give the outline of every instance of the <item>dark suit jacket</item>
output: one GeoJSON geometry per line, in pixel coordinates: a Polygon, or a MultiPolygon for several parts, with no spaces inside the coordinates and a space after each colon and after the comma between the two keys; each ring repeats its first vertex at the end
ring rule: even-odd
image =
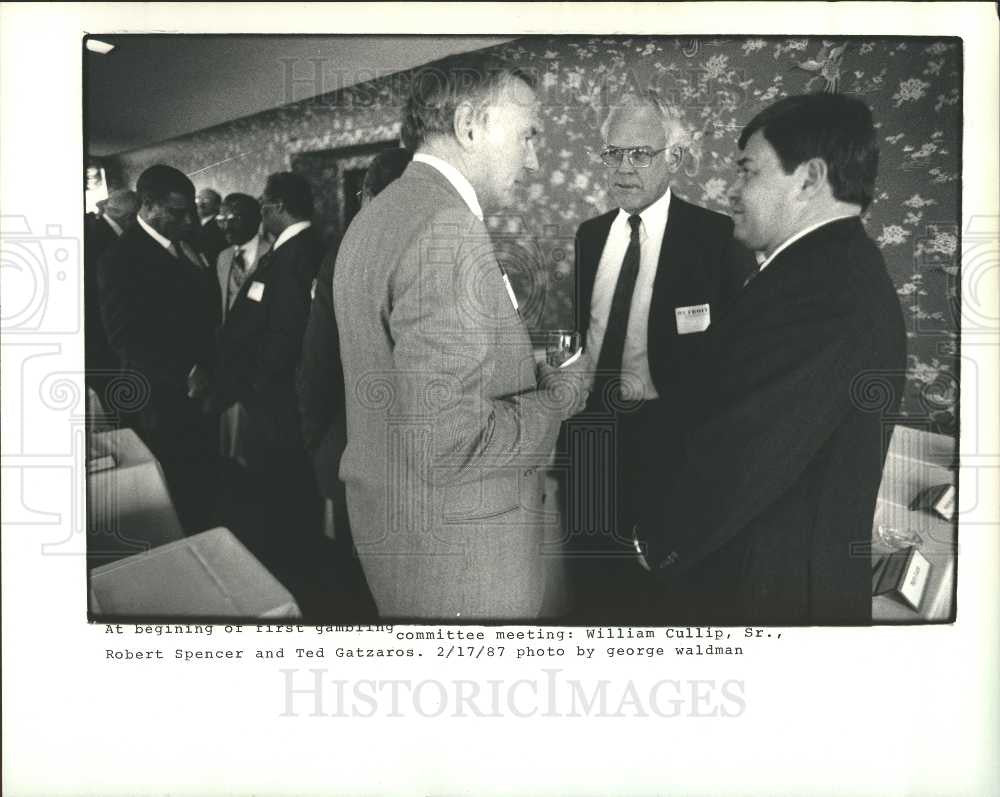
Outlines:
{"type": "Polygon", "coordinates": [[[196,246],[205,257],[209,266],[214,268],[219,254],[224,249],[229,245],[224,233],[219,226],[215,217],[212,220],[200,226],[197,236],[196,246]]]}
{"type": "MultiPolygon", "coordinates": [[[[102,255],[119,237],[103,218],[87,214],[85,222],[84,283],[85,315],[85,367],[88,374],[88,384],[104,386],[108,380],[110,371],[117,370],[118,360],[108,341],[101,318],[101,307],[98,283],[98,263],[102,255]],[[99,378],[91,379],[98,372],[103,372],[99,378]]],[[[106,398],[101,396],[102,401],[106,398]]]]}
{"type": "Polygon", "coordinates": [[[891,430],[904,385],[907,345],[900,306],[882,257],[857,218],[831,222],[790,245],[752,281],[705,337],[705,347],[692,370],[686,410],[683,470],[665,492],[659,511],[639,525],[649,558],[666,589],[665,620],[685,618],[698,622],[773,623],[870,623],[870,539],[874,507],[891,430]]]}
{"type": "Polygon", "coordinates": [[[303,448],[295,390],[295,373],[300,357],[310,302],[310,291],[322,254],[321,244],[314,227],[309,227],[270,251],[260,262],[255,272],[244,283],[220,331],[218,346],[218,397],[223,407],[240,400],[249,415],[246,436],[248,464],[267,465],[261,459],[276,454],[294,454],[303,448]],[[264,286],[258,301],[251,298],[250,292],[255,284],[264,286]]]}
{"type": "Polygon", "coordinates": [[[346,420],[344,410],[343,372],[339,348],[339,338],[334,314],[332,284],[338,246],[334,246],[326,255],[319,270],[303,343],[297,386],[303,437],[306,448],[312,457],[320,490],[326,497],[337,497],[339,460],[346,443],[346,420]]]}
{"type": "Polygon", "coordinates": [[[184,259],[175,259],[137,224],[112,244],[99,261],[98,274],[101,316],[110,344],[125,372],[138,372],[139,377],[129,377],[135,392],[130,398],[139,428],[157,455],[170,457],[170,451],[184,457],[184,446],[197,443],[189,434],[202,416],[197,403],[187,398],[187,376],[194,364],[212,367],[213,336],[219,315],[219,300],[214,274],[184,259]],[[145,404],[140,399],[148,389],[150,398],[145,404]]]}
{"type": "MultiPolygon", "coordinates": [[[[730,217],[693,205],[672,194],[649,307],[647,353],[651,376],[661,400],[649,404],[639,413],[623,413],[616,418],[613,449],[595,448],[593,441],[607,435],[608,412],[595,392],[586,412],[566,422],[559,445],[568,457],[569,467],[576,475],[563,483],[564,513],[570,531],[577,535],[571,544],[631,550],[631,528],[641,501],[657,497],[677,466],[680,429],[676,400],[687,389],[683,363],[694,358],[704,333],[677,334],[675,308],[709,303],[712,324],[717,322],[755,264],[751,254],[732,239],[733,223],[730,217]],[[618,509],[597,507],[605,499],[618,509]],[[587,540],[586,535],[596,533],[602,537],[587,540]]],[[[576,235],[577,326],[586,342],[595,278],[612,223],[619,210],[615,209],[581,224],[576,235]]]]}
{"type": "MultiPolygon", "coordinates": [[[[650,305],[648,329],[648,356],[652,380],[662,400],[667,399],[678,390],[678,376],[673,367],[698,343],[700,333],[678,335],[674,308],[710,303],[713,324],[733,297],[737,295],[753,264],[752,256],[732,238],[733,223],[729,217],[694,205],[672,194],[650,305]]],[[[617,208],[581,224],[576,235],[577,302],[577,326],[585,341],[589,325],[593,288],[603,250],[613,221],[619,212],[617,208]]]]}

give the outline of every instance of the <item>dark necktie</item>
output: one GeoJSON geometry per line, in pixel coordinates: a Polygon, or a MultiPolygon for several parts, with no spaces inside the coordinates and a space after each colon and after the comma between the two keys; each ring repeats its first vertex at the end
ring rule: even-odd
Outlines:
{"type": "Polygon", "coordinates": [[[183,244],[176,241],[172,243],[174,256],[181,262],[191,266],[200,268],[201,266],[189,256],[185,249],[183,244]]]}
{"type": "Polygon", "coordinates": [[[228,306],[231,307],[237,296],[246,278],[246,266],[244,253],[242,248],[238,248],[234,254],[231,267],[229,273],[228,298],[228,306]]]}
{"type": "Polygon", "coordinates": [[[593,396],[602,408],[608,403],[606,399],[610,398],[612,403],[621,404],[620,385],[623,355],[625,346],[632,298],[640,264],[639,226],[642,219],[637,215],[630,215],[628,220],[631,230],[629,243],[625,253],[612,300],[598,361],[593,396]],[[609,395],[608,390],[614,391],[609,395]]]}
{"type": "Polygon", "coordinates": [[[235,253],[233,259],[233,266],[236,272],[236,278],[238,285],[241,285],[246,275],[246,267],[245,256],[242,248],[238,248],[235,253]]]}

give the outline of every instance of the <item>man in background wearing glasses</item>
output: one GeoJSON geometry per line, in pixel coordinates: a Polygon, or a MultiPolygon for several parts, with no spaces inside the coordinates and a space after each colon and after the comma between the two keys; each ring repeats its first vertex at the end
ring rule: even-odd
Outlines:
{"type": "Polygon", "coordinates": [[[293,593],[305,615],[312,616],[313,587],[321,581],[321,504],[302,438],[295,387],[295,371],[300,358],[311,299],[311,288],[324,252],[320,238],[311,221],[314,209],[311,185],[300,175],[289,172],[270,174],[259,202],[262,229],[275,240],[251,274],[244,276],[219,332],[217,390],[214,400],[221,411],[238,402],[247,410],[247,424],[241,431],[241,448],[256,501],[256,520],[263,532],[254,552],[293,593]]]}
{"type": "Polygon", "coordinates": [[[583,620],[635,620],[632,588],[637,576],[632,530],[643,502],[668,484],[678,460],[682,420],[673,409],[676,395],[685,389],[685,360],[692,355],[701,335],[740,289],[753,264],[751,254],[734,242],[732,219],[684,201],[671,192],[671,180],[684,159],[683,128],[654,92],[626,95],[614,106],[602,128],[604,146],[601,156],[614,209],[580,225],[576,236],[577,324],[596,372],[587,411],[566,423],[565,436],[570,470],[563,507],[578,616],[583,620]]]}

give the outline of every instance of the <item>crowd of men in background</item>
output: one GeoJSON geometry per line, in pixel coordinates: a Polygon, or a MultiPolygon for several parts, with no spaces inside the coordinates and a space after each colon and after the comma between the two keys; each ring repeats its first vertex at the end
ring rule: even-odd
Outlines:
{"type": "Polygon", "coordinates": [[[313,223],[313,195],[307,179],[290,171],[269,175],[259,197],[196,188],[182,172],[161,164],[143,171],[133,191],[114,192],[87,231],[88,370],[96,381],[117,369],[139,381],[148,400],[120,420],[136,429],[160,461],[186,531],[228,524],[295,594],[308,616],[507,620],[559,617],[588,622],[862,622],[870,620],[869,565],[854,551],[867,540],[885,452],[885,423],[898,405],[906,353],[902,317],[883,259],[859,222],[872,197],[878,154],[870,110],[859,100],[827,94],[785,98],[750,120],[739,138],[731,217],[689,204],[670,189],[685,154],[683,125],[653,91],[618,97],[597,141],[613,209],[580,225],[576,238],[577,323],[585,355],[566,368],[537,360],[510,281],[494,257],[483,257],[484,213],[513,205],[519,186],[544,166],[535,148],[542,123],[532,76],[476,54],[436,64],[432,80],[415,80],[403,123],[412,150],[388,150],[377,157],[366,178],[363,207],[334,250],[325,252],[313,223]],[[852,384],[865,372],[889,375],[897,392],[881,416],[851,404],[852,384]],[[561,476],[561,526],[553,536],[544,476],[552,466],[561,476]]]}
{"type": "MultiPolygon", "coordinates": [[[[311,613],[330,603],[351,617],[364,617],[372,610],[352,551],[342,490],[337,490],[336,463],[343,447],[342,386],[330,295],[336,247],[327,254],[312,224],[312,188],[301,175],[285,172],[270,175],[259,198],[240,192],[222,197],[210,187],[197,192],[183,172],[160,164],[142,172],[134,190],[115,190],[87,220],[87,380],[106,404],[109,379],[126,377],[144,399],[136,409],[117,410],[121,423],[135,429],[160,462],[183,527],[190,534],[221,524],[232,528],[311,613]],[[315,359],[316,367],[298,369],[308,323],[315,359]],[[296,377],[300,377],[305,413],[299,410],[296,377]],[[313,294],[320,297],[310,321],[313,294]],[[300,419],[307,418],[308,445],[300,419]]],[[[365,184],[365,201],[402,172],[410,153],[391,149],[378,157],[365,184]]]]}

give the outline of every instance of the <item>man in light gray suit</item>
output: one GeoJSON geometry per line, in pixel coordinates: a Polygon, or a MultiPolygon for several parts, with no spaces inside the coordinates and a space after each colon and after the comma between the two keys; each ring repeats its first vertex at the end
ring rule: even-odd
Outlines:
{"type": "MultiPolygon", "coordinates": [[[[221,297],[221,317],[224,322],[244,282],[253,274],[263,257],[270,249],[270,242],[260,234],[261,213],[258,201],[247,194],[234,193],[227,196],[215,218],[229,245],[219,253],[216,268],[221,297]]],[[[246,465],[241,439],[247,420],[245,408],[238,402],[225,410],[220,417],[220,450],[223,455],[246,465]]]]}
{"type": "Polygon", "coordinates": [[[530,77],[475,56],[450,58],[416,74],[404,124],[418,142],[414,159],[403,175],[360,212],[345,234],[335,267],[333,292],[345,380],[347,444],[340,466],[356,548],[381,617],[466,620],[536,618],[542,611],[546,588],[542,546],[544,521],[541,468],[552,452],[561,421],[582,407],[579,375],[536,365],[527,329],[518,314],[516,298],[496,259],[481,209],[509,206],[525,173],[538,169],[534,140],[539,128],[538,105],[530,77]]]}

